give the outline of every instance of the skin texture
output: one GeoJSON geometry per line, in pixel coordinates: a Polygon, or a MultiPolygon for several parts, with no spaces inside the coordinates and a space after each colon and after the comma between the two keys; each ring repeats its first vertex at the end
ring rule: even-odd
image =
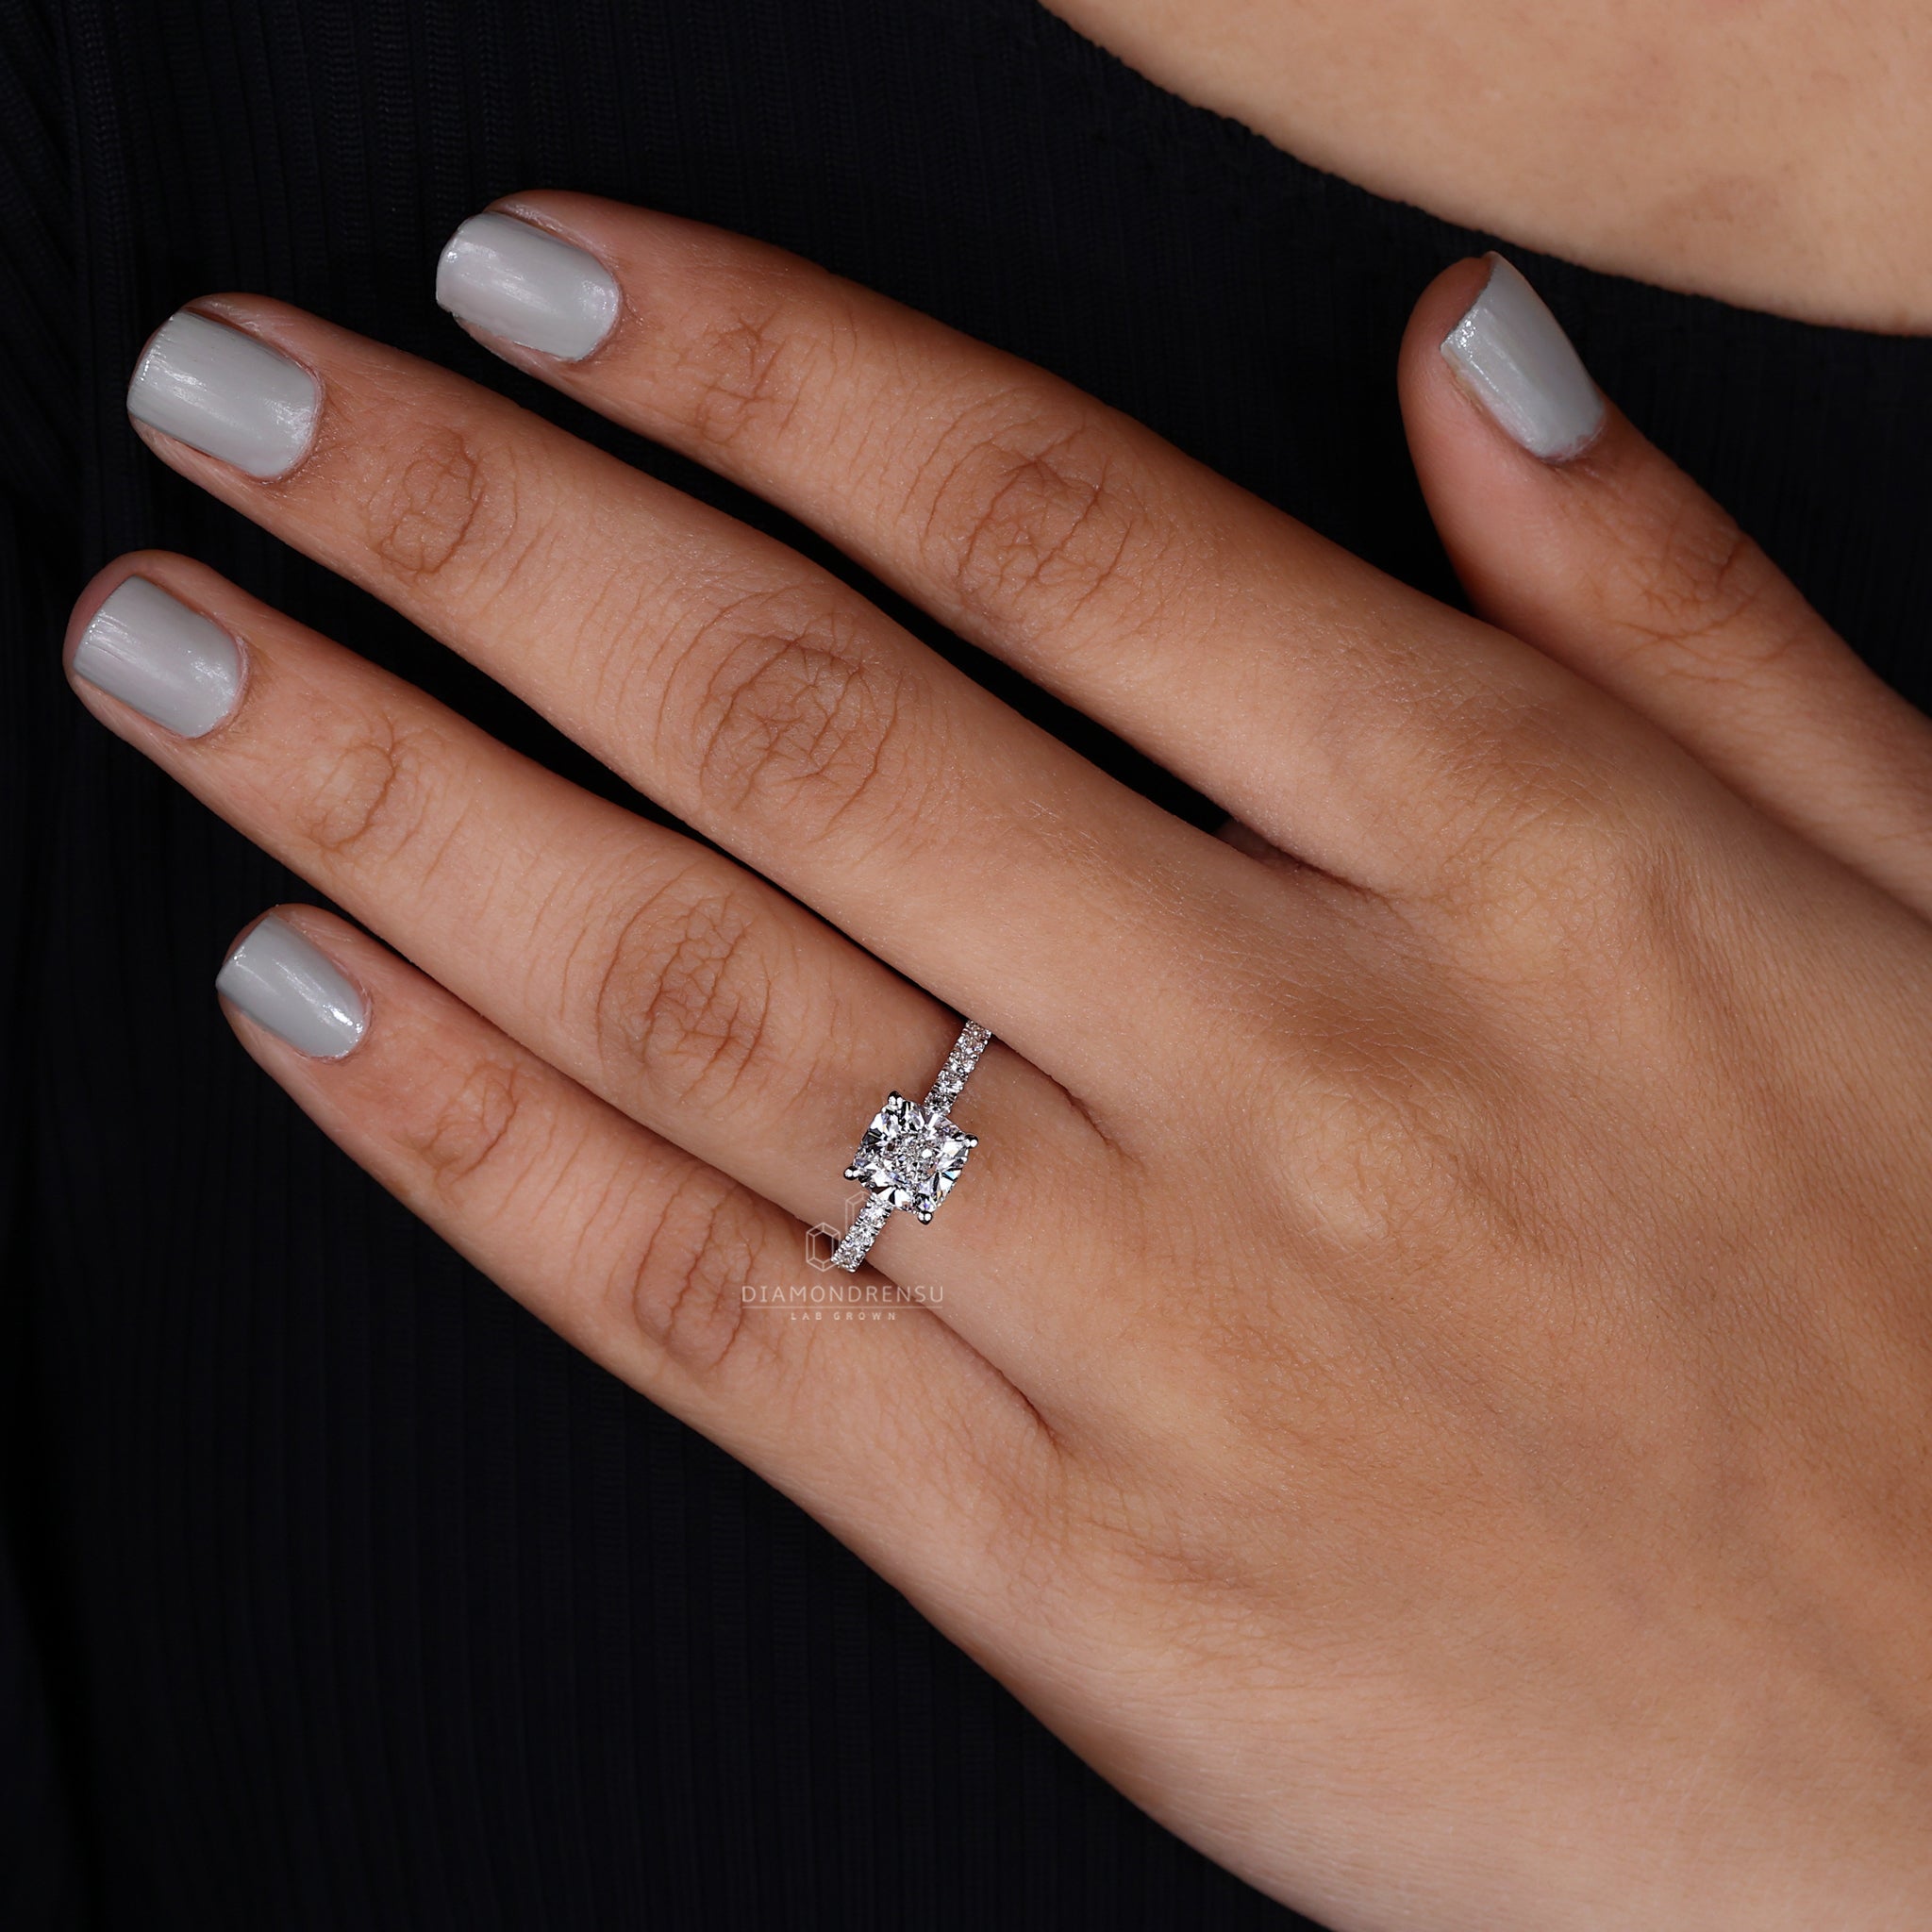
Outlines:
{"type": "Polygon", "coordinates": [[[1616,415],[1573,462],[1542,465],[1491,425],[1436,351],[1489,271],[1465,261],[1422,294],[1399,375],[1419,475],[1490,626],[1407,591],[1056,379],[760,243],[584,196],[545,192],[500,204],[592,250],[625,292],[614,333],[579,364],[491,344],[561,390],[781,503],[896,588],[1219,798],[1236,823],[1217,841],[1118,788],[798,556],[457,377],[258,296],[198,305],[303,360],[325,394],[312,453],[268,483],[144,430],[158,458],[468,655],[722,849],[713,851],[571,788],[405,685],[178,556],[124,557],[82,593],[68,641],[129,573],[161,583],[240,639],[246,684],[233,717],[199,740],[176,739],[77,681],[91,709],[388,942],[311,908],[285,912],[364,990],[370,1021],[354,1052],[310,1060],[235,1012],[243,1045],[374,1175],[577,1346],[759,1469],[878,1568],[1128,1794],[1219,1860],[1344,1932],[1923,1926],[1932,1915],[1932,726],[1876,682],[1724,516],[1616,415]],[[940,1287],[943,1302],[865,1326],[746,1312],[741,1288],[805,1280],[803,1225],[843,1212],[842,1166],[878,1098],[936,1068],[963,1009],[998,1035],[958,1113],[982,1145],[934,1223],[889,1223],[865,1280],[940,1287]]]}
{"type": "Polygon", "coordinates": [[[1924,103],[1932,90],[1932,16],[1911,0],[1611,0],[1386,1],[1368,8],[1341,0],[1046,0],[1052,10],[1165,88],[1247,124],[1293,154],[1378,193],[1589,266],[1809,320],[1914,333],[1932,327],[1932,143],[1925,139],[1924,103]]]}

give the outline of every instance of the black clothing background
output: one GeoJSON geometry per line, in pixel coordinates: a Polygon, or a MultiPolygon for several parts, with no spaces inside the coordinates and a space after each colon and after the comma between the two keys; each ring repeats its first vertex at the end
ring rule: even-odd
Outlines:
{"type": "MultiPolygon", "coordinates": [[[[1405,457],[1391,375],[1402,323],[1431,274],[1486,241],[1351,188],[1156,90],[1024,0],[309,0],[0,1],[0,727],[5,743],[4,1298],[0,1298],[0,1925],[165,1928],[1226,1927],[1299,1923],[1202,1860],[1114,1795],[827,1536],[730,1460],[575,1356],[439,1244],[324,1139],[233,1043],[208,983],[235,929],[276,899],[313,896],[84,715],[58,673],[60,626],[88,573],[130,546],[183,549],[608,792],[614,783],[467,666],[162,469],[130,434],[121,398],[143,336],[182,300],[227,288],[266,291],[466,372],[824,557],[785,520],[565,403],[485,355],[433,307],[432,261],[449,229],[496,193],[541,185],[598,191],[761,235],[1050,366],[1398,575],[1454,595],[1405,457]]],[[[1883,673],[1918,699],[1927,692],[1932,346],[1787,323],[1578,271],[1515,250],[1612,394],[1728,504],[1883,673]]],[[[1037,696],[1017,699],[1186,810],[1195,803],[1037,696]]]]}

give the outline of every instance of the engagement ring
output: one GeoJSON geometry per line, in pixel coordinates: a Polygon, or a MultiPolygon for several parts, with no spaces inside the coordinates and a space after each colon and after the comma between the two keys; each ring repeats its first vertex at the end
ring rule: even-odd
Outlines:
{"type": "Polygon", "coordinates": [[[958,1129],[948,1114],[991,1036],[986,1027],[967,1022],[922,1105],[891,1092],[866,1130],[844,1178],[865,1182],[871,1195],[831,1257],[833,1266],[856,1272],[891,1211],[908,1208],[927,1224],[957,1180],[977,1139],[958,1129]]]}

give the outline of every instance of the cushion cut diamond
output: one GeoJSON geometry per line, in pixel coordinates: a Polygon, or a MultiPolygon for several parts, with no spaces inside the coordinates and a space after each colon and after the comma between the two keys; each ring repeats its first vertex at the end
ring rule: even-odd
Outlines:
{"type": "Polygon", "coordinates": [[[922,1223],[927,1223],[959,1175],[977,1138],[959,1131],[941,1107],[923,1107],[896,1091],[891,1093],[865,1131],[845,1178],[862,1181],[892,1209],[910,1208],[922,1223]]]}

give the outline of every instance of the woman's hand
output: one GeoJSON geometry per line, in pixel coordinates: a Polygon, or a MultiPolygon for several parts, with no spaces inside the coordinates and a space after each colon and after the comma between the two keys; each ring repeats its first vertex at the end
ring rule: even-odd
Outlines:
{"type": "Polygon", "coordinates": [[[1924,1926],[1932,1900],[1932,728],[1876,682],[1700,493],[1599,401],[1514,272],[1464,262],[1424,295],[1400,371],[1415,457],[1447,543],[1494,629],[1392,583],[1086,396],[797,259],[716,230],[572,194],[533,194],[466,228],[443,258],[442,297],[508,360],[779,504],[958,632],[1131,741],[1227,809],[1222,840],[1171,818],[1020,717],[821,568],[468,382],[259,297],[208,300],[149,345],[130,402],[162,459],[464,653],[711,842],[688,838],[573,788],[401,682],[174,555],[125,557],[88,588],[71,627],[76,690],[103,720],[399,950],[308,908],[255,926],[223,973],[244,1043],[348,1152],[547,1323],[796,1496],[1148,1810],[1252,1881],[1344,1928],[1924,1926]],[[962,1012],[998,1036],[957,1112],[982,1143],[937,1220],[887,1224],[872,1319],[813,1319],[746,1296],[812,1282],[808,1224],[844,1222],[854,1143],[888,1089],[923,1091],[962,1012]]]}
{"type": "Polygon", "coordinates": [[[1810,320],[1919,333],[1932,328],[1932,255],[1921,242],[1932,214],[1932,145],[1924,137],[1924,101],[1932,77],[1932,39],[1919,0],[1836,0],[1830,8],[1792,3],[1684,7],[1672,0],[1543,0],[1528,8],[1512,0],[1381,0],[1371,8],[1344,0],[1045,0],[1046,6],[1167,91],[1241,121],[1301,158],[1379,193],[1592,267],[1810,320]]]}

